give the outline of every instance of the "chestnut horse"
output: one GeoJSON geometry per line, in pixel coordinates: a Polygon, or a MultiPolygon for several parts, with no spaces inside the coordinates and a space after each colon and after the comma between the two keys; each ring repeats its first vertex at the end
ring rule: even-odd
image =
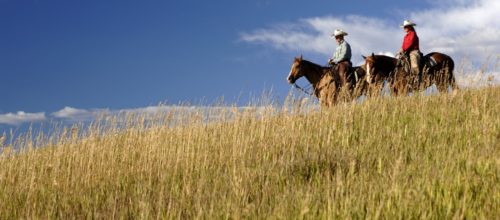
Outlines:
{"type": "Polygon", "coordinates": [[[290,72],[288,75],[287,80],[290,84],[295,84],[296,80],[303,76],[312,84],[314,94],[319,100],[322,106],[332,106],[336,104],[338,100],[339,93],[343,91],[349,91],[349,97],[345,97],[349,99],[360,96],[363,92],[363,87],[358,87],[359,85],[363,86],[363,84],[357,82],[363,81],[364,75],[364,71],[359,67],[354,67],[350,74],[348,74],[347,82],[344,86],[341,83],[340,77],[335,68],[329,67],[324,67],[306,60],[302,60],[302,56],[299,58],[295,58],[292,64],[290,72]]]}
{"type": "Polygon", "coordinates": [[[405,94],[409,91],[415,91],[424,90],[435,84],[439,92],[443,93],[447,91],[450,85],[453,91],[458,89],[455,78],[453,74],[454,66],[454,62],[452,58],[445,54],[434,52],[428,54],[421,59],[421,77],[419,78],[410,74],[409,63],[408,57],[402,55],[394,72],[392,83],[393,91],[396,95],[401,93],[405,94]]]}
{"type": "Polygon", "coordinates": [[[458,89],[453,73],[454,65],[453,60],[447,55],[435,52],[428,54],[422,58],[422,79],[413,79],[410,74],[409,63],[407,57],[403,56],[399,59],[394,58],[382,55],[372,55],[368,57],[362,56],[365,58],[366,80],[370,85],[370,87],[381,88],[384,81],[387,81],[392,93],[396,95],[405,94],[409,91],[426,89],[436,83],[439,92],[446,92],[449,85],[453,90],[458,89]]]}
{"type": "Polygon", "coordinates": [[[364,66],[366,73],[366,81],[371,88],[375,88],[379,93],[383,86],[385,81],[389,82],[393,72],[396,67],[397,63],[397,59],[388,56],[382,55],[374,55],[372,52],[372,55],[367,57],[363,56],[365,60],[364,66]]]}

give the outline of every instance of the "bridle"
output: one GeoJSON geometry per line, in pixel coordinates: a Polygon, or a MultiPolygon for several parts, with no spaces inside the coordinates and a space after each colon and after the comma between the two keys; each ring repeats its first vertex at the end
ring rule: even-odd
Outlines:
{"type": "MultiPolygon", "coordinates": [[[[301,91],[310,96],[314,95],[313,94],[313,93],[306,91],[310,89],[311,89],[312,85],[308,85],[310,86],[305,89],[298,85],[299,84],[293,83],[294,87],[300,91],[301,91]]],[[[314,92],[314,89],[313,90],[314,92]]]]}
{"type": "MultiPolygon", "coordinates": [[[[297,84],[295,81],[293,84],[296,89],[310,96],[312,96],[314,92],[314,88],[313,87],[313,92],[308,92],[308,90],[310,90],[312,86],[312,84],[311,84],[306,88],[305,89],[297,84]]],[[[297,72],[300,72],[300,66],[299,69],[298,68],[297,72]]],[[[300,77],[304,76],[302,75],[302,73],[300,77]]]]}

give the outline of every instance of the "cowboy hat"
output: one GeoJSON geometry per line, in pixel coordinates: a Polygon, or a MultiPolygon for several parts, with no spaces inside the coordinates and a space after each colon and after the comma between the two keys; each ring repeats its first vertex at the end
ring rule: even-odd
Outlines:
{"type": "Polygon", "coordinates": [[[411,26],[415,26],[417,25],[409,20],[404,20],[403,25],[402,23],[401,27],[411,26]]]}
{"type": "Polygon", "coordinates": [[[336,37],[340,35],[345,36],[349,34],[345,32],[341,29],[336,29],[332,35],[330,36],[332,37],[336,37]]]}

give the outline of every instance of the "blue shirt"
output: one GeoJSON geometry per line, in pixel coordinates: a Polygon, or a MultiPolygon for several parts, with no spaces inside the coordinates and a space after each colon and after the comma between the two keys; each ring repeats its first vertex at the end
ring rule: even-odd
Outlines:
{"type": "Polygon", "coordinates": [[[336,49],[332,59],[333,59],[333,62],[337,63],[341,61],[350,61],[351,59],[352,54],[351,53],[351,48],[349,44],[344,40],[338,45],[338,46],[336,49]]]}

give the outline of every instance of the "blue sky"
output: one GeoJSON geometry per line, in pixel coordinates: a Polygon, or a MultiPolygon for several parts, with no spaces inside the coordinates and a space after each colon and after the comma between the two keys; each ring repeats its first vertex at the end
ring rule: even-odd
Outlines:
{"type": "Polygon", "coordinates": [[[221,97],[230,103],[246,104],[251,98],[271,89],[277,98],[284,98],[291,89],[285,80],[293,57],[300,54],[316,63],[325,63],[335,47],[334,41],[328,38],[329,33],[339,27],[351,33],[355,61],[360,62],[359,55],[370,52],[390,53],[398,50],[403,34],[398,25],[403,19],[413,18],[417,24],[423,23],[422,35],[434,39],[422,44],[429,49],[437,49],[459,57],[470,55],[476,57],[476,51],[483,51],[484,47],[459,49],[476,38],[475,31],[487,32],[480,40],[491,45],[488,52],[497,60],[499,49],[500,25],[496,15],[499,9],[497,0],[446,0],[435,3],[420,0],[402,1],[368,1],[364,0],[340,1],[251,0],[233,1],[228,0],[208,1],[195,0],[172,1],[148,0],[140,1],[120,0],[0,0],[0,92],[3,96],[0,106],[0,126],[18,126],[24,123],[47,120],[54,117],[72,117],[102,109],[113,110],[142,108],[164,102],[168,104],[211,102],[221,97]],[[466,28],[479,25],[483,29],[470,31],[466,28]],[[448,28],[453,24],[466,22],[459,28],[448,28]],[[431,30],[438,30],[442,34],[436,37],[431,30]],[[431,21],[440,18],[437,25],[431,21]]]}

